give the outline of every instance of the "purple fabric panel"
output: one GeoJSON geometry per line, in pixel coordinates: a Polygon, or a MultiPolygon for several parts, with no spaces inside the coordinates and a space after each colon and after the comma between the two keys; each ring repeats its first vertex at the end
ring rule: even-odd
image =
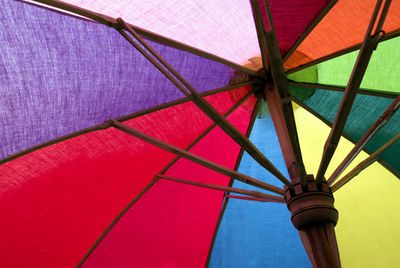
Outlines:
{"type": "MultiPolygon", "coordinates": [[[[304,31],[311,22],[318,16],[321,11],[331,0],[269,0],[273,21],[276,31],[281,54],[283,55],[290,49],[297,39],[304,31]]],[[[263,14],[263,19],[268,21],[266,14],[263,14]]],[[[264,0],[260,0],[260,3],[265,1],[264,0]]]]}
{"type": "MultiPolygon", "coordinates": [[[[115,30],[99,24],[79,19],[17,1],[0,0],[0,19],[1,23],[0,40],[0,81],[1,85],[0,100],[0,159],[49,140],[80,130],[105,121],[109,118],[115,118],[184,97],[182,93],[140,54],[115,30]]],[[[192,84],[198,91],[202,92],[226,85],[229,80],[232,70],[224,65],[169,47],[154,42],[150,42],[153,47],[192,84]]]]}

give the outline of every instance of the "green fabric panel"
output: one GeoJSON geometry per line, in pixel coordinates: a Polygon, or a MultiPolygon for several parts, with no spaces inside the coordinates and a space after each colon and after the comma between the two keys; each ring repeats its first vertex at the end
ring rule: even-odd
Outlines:
{"type": "Polygon", "coordinates": [[[292,96],[299,100],[303,102],[314,94],[315,90],[315,89],[308,88],[302,87],[293,86],[289,86],[289,89],[292,96]]]}
{"type": "MultiPolygon", "coordinates": [[[[395,38],[378,44],[377,50],[375,50],[373,54],[362,83],[361,88],[369,89],[382,92],[400,93],[400,45],[400,38],[395,38]]],[[[317,83],[331,85],[346,86],[358,55],[358,50],[289,75],[289,79],[299,82],[317,83]]],[[[382,113],[393,101],[393,99],[363,95],[358,95],[355,101],[344,130],[349,136],[358,141],[379,117],[382,113]]],[[[312,89],[308,89],[290,86],[292,95],[303,102],[329,121],[333,122],[344,93],[324,90],[316,90],[310,94],[312,89]]],[[[400,111],[392,117],[390,122],[375,135],[366,146],[370,151],[374,152],[398,133],[400,132],[400,111]]],[[[398,171],[400,172],[400,140],[382,153],[381,157],[398,171]]]]}
{"type": "MultiPolygon", "coordinates": [[[[383,92],[400,93],[400,65],[398,64],[400,61],[400,37],[396,38],[379,43],[376,50],[373,53],[362,83],[360,88],[383,92]]],[[[291,79],[298,82],[304,82],[313,83],[317,82],[321,84],[331,85],[346,86],[349,79],[359,52],[358,50],[344,55],[313,66],[287,76],[291,79]],[[316,78],[309,73],[317,72],[317,81],[314,79],[316,78]]]]}
{"type": "MultiPolygon", "coordinates": [[[[393,101],[392,99],[366,95],[358,95],[356,98],[344,129],[345,133],[358,141],[375,122],[393,101]]],[[[316,90],[314,94],[303,102],[332,123],[334,120],[343,95],[343,93],[341,92],[322,90],[316,90]]],[[[392,118],[369,142],[366,147],[371,151],[374,152],[398,133],[400,132],[400,112],[397,112],[392,118]]],[[[391,165],[395,169],[400,172],[400,141],[399,140],[381,154],[381,158],[391,165]]]]}
{"type": "Polygon", "coordinates": [[[318,83],[318,70],[316,65],[299,71],[288,75],[288,79],[291,80],[293,80],[299,82],[318,83]]]}
{"type": "MultiPolygon", "coordinates": [[[[378,44],[377,48],[373,53],[369,64],[361,85],[361,88],[370,89],[386,92],[393,92],[400,93],[400,65],[398,64],[400,61],[400,38],[395,38],[378,44]]],[[[359,51],[356,51],[330,60],[317,65],[318,71],[318,83],[332,85],[346,86],[358,55],[359,51]]]]}
{"type": "MultiPolygon", "coordinates": [[[[318,79],[317,66],[314,66],[307,68],[292,74],[288,74],[288,79],[291,80],[299,82],[317,83],[318,79]]],[[[315,91],[315,89],[308,88],[295,86],[290,86],[289,88],[292,96],[301,101],[303,101],[311,96],[312,96],[315,91]]]]}

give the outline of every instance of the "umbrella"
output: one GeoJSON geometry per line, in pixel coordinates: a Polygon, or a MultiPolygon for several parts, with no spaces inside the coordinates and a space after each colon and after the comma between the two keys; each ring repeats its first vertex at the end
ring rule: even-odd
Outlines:
{"type": "Polygon", "coordinates": [[[400,237],[397,195],[400,175],[399,108],[399,51],[400,3],[396,1],[306,1],[117,1],[44,0],[30,1],[1,0],[1,84],[1,157],[0,174],[1,220],[0,265],[4,267],[242,267],[395,267],[399,261],[398,244],[400,237]]]}

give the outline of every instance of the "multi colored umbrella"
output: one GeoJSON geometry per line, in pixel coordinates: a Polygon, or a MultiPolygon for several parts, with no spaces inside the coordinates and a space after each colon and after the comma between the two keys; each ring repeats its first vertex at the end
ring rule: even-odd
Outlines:
{"type": "Polygon", "coordinates": [[[397,197],[400,185],[400,115],[396,112],[400,106],[400,1],[355,0],[183,1],[116,1],[46,0],[24,1],[1,0],[1,92],[0,263],[1,267],[288,267],[396,267],[399,262],[400,221],[397,197]]]}

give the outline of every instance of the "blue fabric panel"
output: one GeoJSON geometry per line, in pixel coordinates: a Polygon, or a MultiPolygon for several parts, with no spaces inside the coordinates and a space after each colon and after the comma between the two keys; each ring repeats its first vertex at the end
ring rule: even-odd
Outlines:
{"type": "MultiPolygon", "coordinates": [[[[291,223],[290,214],[285,204],[249,201],[230,199],[228,204],[219,229],[210,261],[210,267],[247,267],[285,267],[289,268],[312,267],[301,241],[297,231],[291,223]]],[[[284,161],[271,117],[268,113],[265,118],[257,118],[251,134],[250,139],[284,175],[288,177],[284,161]]],[[[277,186],[283,187],[282,183],[254,161],[249,155],[245,153],[238,171],[277,186]]],[[[233,187],[256,190],[261,190],[240,182],[234,182],[233,187]]]]}
{"type": "MultiPolygon", "coordinates": [[[[51,11],[18,1],[0,0],[0,19],[1,23],[0,40],[0,87],[0,159],[49,140],[101,123],[108,119],[122,116],[184,97],[182,93],[140,54],[115,30],[100,24],[51,11]]],[[[199,91],[202,92],[227,85],[233,70],[224,65],[154,42],[149,43],[199,91]]]]}
{"type": "MultiPolygon", "coordinates": [[[[357,95],[344,129],[345,133],[357,141],[361,138],[376,121],[394,100],[387,98],[365,95],[357,95]]],[[[343,94],[342,92],[329,91],[323,90],[316,90],[314,94],[303,102],[332,123],[334,120],[342,98],[343,94]]],[[[400,112],[397,112],[383,128],[379,130],[377,134],[369,141],[366,147],[368,149],[372,152],[374,152],[400,132],[400,112]]],[[[397,141],[381,154],[381,158],[391,165],[395,169],[400,172],[400,141],[397,141]]]]}

